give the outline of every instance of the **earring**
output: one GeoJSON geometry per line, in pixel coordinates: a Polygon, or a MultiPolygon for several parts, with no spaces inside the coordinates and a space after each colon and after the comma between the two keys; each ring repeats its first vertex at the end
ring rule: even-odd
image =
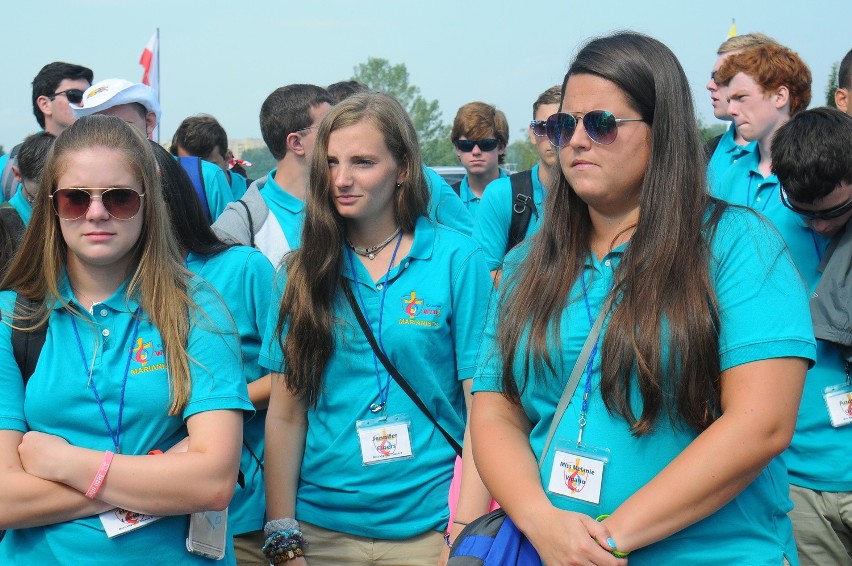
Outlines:
{"type": "Polygon", "coordinates": [[[397,189],[401,188],[401,183],[396,183],[396,187],[397,189]]]}

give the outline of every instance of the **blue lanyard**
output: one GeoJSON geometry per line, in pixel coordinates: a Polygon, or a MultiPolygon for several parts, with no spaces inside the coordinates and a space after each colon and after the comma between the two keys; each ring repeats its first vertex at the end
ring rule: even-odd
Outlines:
{"type": "MultiPolygon", "coordinates": [[[[591,387],[593,371],[592,370],[595,357],[598,350],[602,333],[598,335],[585,368],[586,376],[580,416],[578,420],[579,430],[577,442],[578,445],[582,443],[584,428],[587,423],[588,400],[591,392],[591,387]]],[[[594,320],[592,316],[588,295],[584,268],[581,279],[584,300],[591,331],[594,325],[594,320]]]]}
{"type": "MultiPolygon", "coordinates": [[[[379,413],[385,409],[387,401],[391,376],[387,372],[384,384],[382,384],[378,364],[378,359],[374,351],[372,353],[378,393],[378,401],[371,404],[369,408],[372,413],[379,413]]],[[[389,276],[395,260],[402,238],[402,233],[400,230],[390,262],[388,269],[383,279],[378,324],[378,342],[382,352],[386,354],[383,344],[381,331],[383,318],[384,306],[387,290],[389,286],[389,276]]],[[[347,247],[346,252],[361,309],[369,326],[372,327],[372,323],[361,292],[358,278],[354,263],[352,251],[347,247]]]]}
{"type": "Polygon", "coordinates": [[[92,390],[108,432],[114,444],[115,449],[115,453],[120,453],[120,438],[122,423],[125,393],[129,372],[129,368],[132,357],[133,349],[133,344],[136,342],[140,320],[139,313],[140,309],[138,307],[134,313],[135,321],[133,335],[131,341],[131,346],[128,350],[128,355],[122,385],[119,404],[117,428],[113,430],[108,419],[102,402],[100,397],[92,374],[95,361],[94,356],[92,362],[92,370],[90,370],[75,319],[73,313],[71,316],[72,325],[78,345],[85,373],[92,390]]]}

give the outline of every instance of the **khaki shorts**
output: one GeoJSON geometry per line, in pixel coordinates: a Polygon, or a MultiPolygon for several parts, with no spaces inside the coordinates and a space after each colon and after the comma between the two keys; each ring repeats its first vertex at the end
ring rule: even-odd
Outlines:
{"type": "Polygon", "coordinates": [[[302,521],[300,527],[307,542],[306,558],[310,566],[435,566],[445,544],[442,532],[432,531],[407,539],[397,540],[375,539],[331,531],[302,521]]]}
{"type": "Polygon", "coordinates": [[[802,566],[852,566],[852,492],[831,492],[817,491],[797,486],[790,485],[790,495],[795,507],[789,514],[793,527],[800,560],[802,566]]]}

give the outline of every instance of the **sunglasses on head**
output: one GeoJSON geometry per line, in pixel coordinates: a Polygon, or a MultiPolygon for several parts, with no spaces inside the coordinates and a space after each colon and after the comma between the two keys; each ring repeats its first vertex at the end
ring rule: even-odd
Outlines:
{"type": "MultiPolygon", "coordinates": [[[[640,122],[645,120],[640,118],[632,119],[617,118],[610,112],[602,110],[594,110],[583,115],[582,120],[585,132],[592,141],[598,144],[605,145],[612,144],[616,139],[620,122],[640,122]]],[[[560,112],[552,115],[546,120],[546,134],[552,145],[561,148],[568,145],[577,127],[578,119],[572,114],[560,112]]]]}
{"type": "Polygon", "coordinates": [[[83,98],[84,91],[79,89],[67,89],[67,90],[54,93],[51,95],[46,95],[52,102],[57,96],[64,95],[70,103],[76,104],[78,105],[82,102],[83,98]]]}
{"type": "Polygon", "coordinates": [[[133,189],[120,187],[100,189],[90,188],[60,188],[50,195],[54,210],[59,218],[66,220],[75,220],[84,216],[88,211],[93,200],[100,200],[102,204],[110,216],[118,220],[130,220],[140,211],[143,194],[139,193],[133,189]],[[99,195],[91,194],[92,190],[102,190],[99,195]]]}
{"type": "Polygon", "coordinates": [[[489,152],[495,150],[499,144],[499,140],[494,138],[488,138],[490,139],[474,140],[457,140],[455,143],[456,148],[460,151],[464,153],[472,152],[475,146],[478,146],[482,152],[489,152]]]}
{"type": "Polygon", "coordinates": [[[787,208],[800,215],[815,220],[829,220],[841,217],[852,210],[852,199],[841,205],[831,208],[819,211],[815,211],[802,209],[796,206],[791,203],[785,190],[781,189],[780,192],[782,202],[787,208]]]}
{"type": "Polygon", "coordinates": [[[546,120],[532,120],[530,123],[530,128],[536,137],[544,137],[547,135],[546,126],[546,120]]]}

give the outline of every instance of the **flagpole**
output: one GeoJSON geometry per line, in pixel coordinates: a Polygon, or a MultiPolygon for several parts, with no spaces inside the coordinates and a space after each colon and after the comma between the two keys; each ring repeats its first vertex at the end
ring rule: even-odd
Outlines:
{"type": "MultiPolygon", "coordinates": [[[[157,75],[158,86],[156,94],[158,106],[162,108],[160,97],[161,84],[160,65],[160,31],[158,26],[156,29],[156,40],[157,52],[156,63],[157,67],[156,71],[157,75]]],[[[156,127],[157,139],[156,141],[159,145],[160,139],[160,130],[159,123],[157,129],[156,127]]]]}

